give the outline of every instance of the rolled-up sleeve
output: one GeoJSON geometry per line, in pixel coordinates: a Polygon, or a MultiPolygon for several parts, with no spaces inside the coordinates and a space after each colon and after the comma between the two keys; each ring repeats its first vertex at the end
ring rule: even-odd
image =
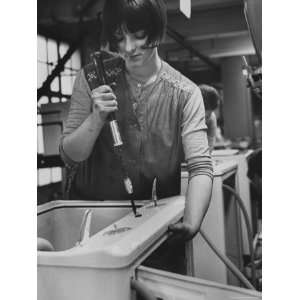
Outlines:
{"type": "Polygon", "coordinates": [[[185,157],[187,163],[187,167],[189,174],[189,178],[200,174],[210,176],[208,177],[213,178],[213,170],[211,157],[209,153],[209,149],[207,137],[207,127],[205,123],[205,112],[204,105],[201,93],[199,89],[195,88],[194,90],[186,100],[183,108],[182,123],[182,140],[185,157]]]}
{"type": "Polygon", "coordinates": [[[63,140],[66,136],[70,134],[80,126],[84,120],[88,117],[91,112],[92,108],[91,92],[85,78],[83,70],[80,70],[77,75],[74,84],[72,94],[70,101],[70,107],[67,119],[64,125],[64,129],[61,138],[59,148],[61,157],[67,166],[71,167],[77,163],[70,158],[65,152],[63,148],[63,140]]]}

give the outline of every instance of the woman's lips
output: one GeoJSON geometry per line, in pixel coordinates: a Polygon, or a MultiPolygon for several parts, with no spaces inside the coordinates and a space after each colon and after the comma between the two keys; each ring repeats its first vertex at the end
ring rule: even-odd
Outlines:
{"type": "Polygon", "coordinates": [[[130,60],[134,60],[132,61],[138,60],[141,56],[141,54],[138,54],[134,55],[128,56],[130,60]]]}

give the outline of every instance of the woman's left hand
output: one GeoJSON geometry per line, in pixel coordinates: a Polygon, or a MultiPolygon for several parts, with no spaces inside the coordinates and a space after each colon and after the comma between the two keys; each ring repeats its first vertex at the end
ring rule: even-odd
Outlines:
{"type": "Polygon", "coordinates": [[[172,237],[169,239],[171,239],[175,242],[184,242],[192,239],[198,232],[198,230],[193,228],[190,224],[183,222],[178,223],[169,225],[168,229],[168,233],[169,232],[173,233],[172,237]]]}

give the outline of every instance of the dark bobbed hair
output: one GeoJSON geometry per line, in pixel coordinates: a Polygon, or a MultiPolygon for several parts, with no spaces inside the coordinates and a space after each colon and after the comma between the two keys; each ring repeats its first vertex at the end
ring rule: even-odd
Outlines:
{"type": "Polygon", "coordinates": [[[203,97],[205,109],[208,110],[215,110],[218,106],[220,100],[220,96],[217,90],[213,87],[208,85],[202,84],[203,85],[199,85],[199,87],[201,91],[203,97]]]}
{"type": "Polygon", "coordinates": [[[114,36],[115,32],[123,25],[132,33],[136,32],[143,29],[148,37],[146,46],[152,47],[156,47],[161,41],[163,39],[167,22],[166,6],[163,0],[106,0],[103,8],[102,17],[102,32],[101,43],[105,46],[108,42],[112,51],[117,51],[117,42],[114,36]]]}

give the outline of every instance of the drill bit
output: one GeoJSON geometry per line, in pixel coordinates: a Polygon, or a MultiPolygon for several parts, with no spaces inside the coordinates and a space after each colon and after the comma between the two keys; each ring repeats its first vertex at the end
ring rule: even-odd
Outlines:
{"type": "MultiPolygon", "coordinates": [[[[128,194],[131,195],[133,194],[133,188],[132,183],[129,177],[127,176],[125,176],[123,180],[125,188],[128,194]]],[[[138,213],[136,207],[135,203],[133,199],[130,199],[133,212],[135,216],[136,217],[138,217],[142,215],[138,213]]]]}
{"type": "Polygon", "coordinates": [[[153,181],[152,190],[152,201],[154,202],[154,206],[157,207],[157,191],[156,193],[157,186],[157,178],[155,177],[153,181]]]}
{"type": "MultiPolygon", "coordinates": [[[[120,162],[123,175],[123,181],[126,192],[130,195],[134,194],[133,193],[133,187],[132,182],[128,175],[126,171],[126,169],[124,165],[122,156],[121,155],[117,155],[119,159],[120,162]]],[[[141,216],[141,214],[137,212],[137,209],[134,201],[132,198],[130,199],[133,212],[136,218],[141,216]]]]}

